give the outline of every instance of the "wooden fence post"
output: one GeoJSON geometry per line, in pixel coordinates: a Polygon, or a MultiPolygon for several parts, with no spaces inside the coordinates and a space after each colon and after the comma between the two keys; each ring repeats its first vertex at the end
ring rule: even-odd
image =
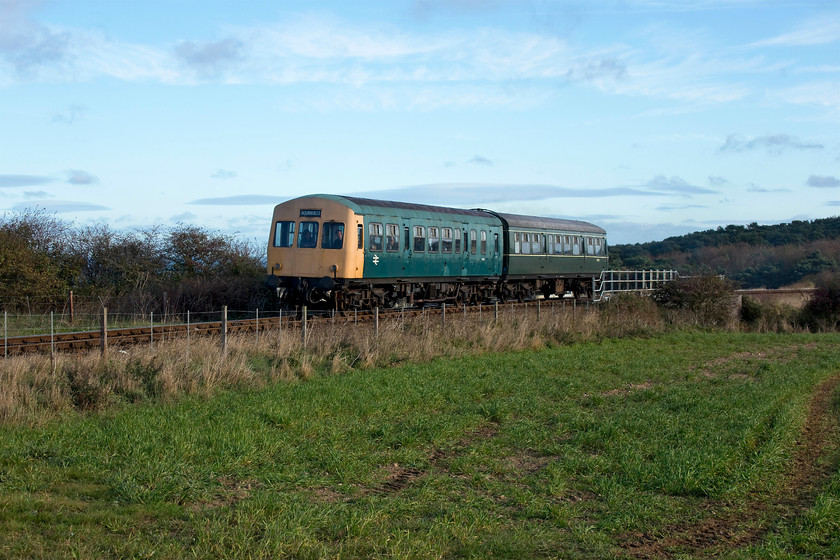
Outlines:
{"type": "Polygon", "coordinates": [[[303,347],[305,348],[307,344],[307,319],[308,311],[306,306],[303,306],[302,311],[301,334],[303,347]]]}
{"type": "Polygon", "coordinates": [[[223,306],[222,314],[221,331],[221,343],[223,355],[227,350],[227,318],[228,320],[227,306],[223,306]]]}
{"type": "Polygon", "coordinates": [[[108,349],[107,333],[108,329],[107,324],[107,307],[103,307],[102,310],[100,325],[100,350],[101,358],[107,359],[108,349]]]}

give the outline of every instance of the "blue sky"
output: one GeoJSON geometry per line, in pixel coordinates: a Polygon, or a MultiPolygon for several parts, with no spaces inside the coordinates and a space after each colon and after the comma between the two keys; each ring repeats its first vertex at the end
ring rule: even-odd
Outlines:
{"type": "Polygon", "coordinates": [[[0,0],[0,213],[38,207],[79,225],[102,221],[117,229],[188,223],[261,240],[267,238],[273,205],[292,197],[314,193],[331,193],[588,220],[606,228],[612,243],[643,242],[729,224],[770,224],[840,215],[840,0],[390,0],[384,1],[0,0]]]}

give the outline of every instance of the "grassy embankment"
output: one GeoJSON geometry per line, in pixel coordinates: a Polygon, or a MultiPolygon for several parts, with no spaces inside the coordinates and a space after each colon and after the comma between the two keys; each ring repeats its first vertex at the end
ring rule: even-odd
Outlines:
{"type": "MultiPolygon", "coordinates": [[[[319,349],[314,340],[306,353],[289,337],[277,346],[235,350],[223,360],[210,348],[192,348],[190,363],[181,358],[122,356],[123,365],[56,366],[90,376],[74,385],[66,375],[37,401],[35,392],[24,399],[23,373],[17,365],[18,409],[7,403],[6,423],[0,430],[0,556],[10,558],[172,558],[569,557],[658,556],[667,552],[688,557],[713,549],[732,557],[840,557],[840,476],[837,469],[838,391],[832,388],[821,432],[828,436],[801,456],[812,393],[839,372],[840,335],[763,334],[688,332],[622,339],[604,338],[595,327],[585,336],[564,335],[511,320],[505,328],[449,325],[450,344],[441,344],[441,334],[415,325],[383,333],[383,342],[332,337],[345,342],[319,349]],[[693,527],[714,527],[715,518],[731,527],[724,535],[697,535],[693,527]],[[503,349],[517,342],[533,349],[483,355],[481,348],[503,349]],[[812,470],[820,483],[798,480],[796,470],[812,470]],[[413,334],[422,340],[413,345],[396,342],[413,334]],[[243,382],[242,371],[252,371],[251,382],[243,382]],[[422,360],[437,353],[448,359],[422,360]],[[402,363],[377,369],[377,363],[402,363]]],[[[620,328],[645,333],[652,327],[624,322],[620,328]]]]}

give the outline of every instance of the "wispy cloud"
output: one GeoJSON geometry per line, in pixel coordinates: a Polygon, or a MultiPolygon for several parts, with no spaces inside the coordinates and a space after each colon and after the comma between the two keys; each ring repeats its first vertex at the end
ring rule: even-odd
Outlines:
{"type": "Polygon", "coordinates": [[[48,212],[64,213],[75,212],[101,211],[110,209],[104,206],[85,202],[73,201],[41,201],[31,203],[29,202],[22,202],[13,206],[14,210],[38,209],[42,209],[48,212]]]}
{"type": "Polygon", "coordinates": [[[55,196],[45,191],[24,191],[24,198],[26,199],[33,200],[37,200],[47,198],[53,198],[55,196]]]}
{"type": "Polygon", "coordinates": [[[174,49],[174,53],[177,59],[200,75],[208,78],[219,74],[243,58],[243,42],[232,38],[227,38],[220,41],[199,43],[191,41],[186,41],[178,44],[174,49]]]}
{"type": "Polygon", "coordinates": [[[836,11],[833,17],[821,17],[807,20],[792,31],[770,38],[752,43],[748,46],[755,47],[782,46],[780,47],[811,46],[840,42],[840,11],[836,11]]]}
{"type": "Polygon", "coordinates": [[[260,195],[253,194],[249,195],[239,195],[224,197],[196,199],[187,204],[202,205],[228,205],[232,206],[276,204],[280,201],[277,196],[267,195],[260,195]]]}
{"type": "Polygon", "coordinates": [[[732,134],[727,137],[726,141],[718,150],[718,152],[742,152],[763,149],[772,154],[779,154],[788,150],[822,150],[824,147],[821,143],[804,141],[793,135],[785,134],[766,135],[750,138],[737,134],[732,134]]]}
{"type": "Polygon", "coordinates": [[[840,181],[837,177],[829,176],[823,176],[811,175],[806,182],[807,186],[819,188],[836,188],[840,187],[840,181]]]}
{"type": "Polygon", "coordinates": [[[353,192],[350,196],[447,206],[470,207],[501,203],[546,200],[556,198],[600,198],[624,196],[654,196],[658,194],[636,188],[626,187],[594,188],[572,188],[550,185],[518,184],[454,183],[440,183],[409,186],[385,190],[353,192]]]}
{"type": "Polygon", "coordinates": [[[20,78],[35,76],[42,67],[64,62],[68,55],[71,37],[69,33],[55,31],[31,18],[30,11],[36,2],[24,0],[6,0],[0,3],[0,60],[11,66],[20,78]]]}
{"type": "Polygon", "coordinates": [[[469,163],[480,165],[490,166],[495,165],[493,161],[485,157],[479,155],[475,155],[474,157],[469,160],[469,163]]]}
{"type": "Polygon", "coordinates": [[[81,170],[66,170],[67,179],[67,183],[75,185],[91,185],[99,182],[99,178],[89,172],[81,170]]]}
{"type": "MultiPolygon", "coordinates": [[[[40,71],[28,77],[5,75],[6,83],[18,80],[89,81],[103,76],[125,81],[156,81],[169,84],[194,84],[196,80],[229,83],[290,85],[319,84],[343,89],[294,102],[308,107],[365,109],[506,106],[522,107],[548,103],[558,95],[558,86],[576,85],[598,89],[616,95],[643,96],[694,102],[721,103],[748,96],[749,88],[729,76],[763,70],[766,65],[760,58],[745,59],[717,57],[699,49],[675,49],[666,44],[650,51],[617,42],[593,47],[572,43],[551,34],[483,27],[441,31],[414,31],[379,23],[358,24],[320,14],[291,17],[279,23],[225,27],[223,38],[213,41],[185,40],[169,46],[122,43],[92,29],[68,29],[58,32],[25,18],[30,24],[29,41],[11,41],[0,53],[8,60],[29,47],[40,71]],[[50,50],[45,47],[50,41],[36,39],[40,36],[64,39],[50,50]],[[368,87],[361,94],[353,88],[368,87]]],[[[72,114],[61,115],[56,122],[72,122],[72,114]]],[[[0,85],[5,79],[0,65],[0,85]]]]}
{"type": "Polygon", "coordinates": [[[211,178],[224,180],[231,179],[237,177],[237,172],[223,169],[217,169],[211,176],[211,178]]]}
{"type": "Polygon", "coordinates": [[[658,175],[643,185],[643,187],[652,191],[659,193],[673,193],[688,196],[698,194],[713,194],[719,192],[711,189],[690,184],[682,178],[675,176],[669,178],[663,175],[658,175]]]}
{"type": "Polygon", "coordinates": [[[25,175],[0,174],[0,188],[17,187],[24,187],[44,185],[53,182],[53,178],[45,176],[25,175]]]}
{"type": "Polygon", "coordinates": [[[73,124],[82,118],[87,111],[86,106],[74,104],[61,111],[54,114],[51,120],[52,123],[65,124],[69,125],[73,124]]]}

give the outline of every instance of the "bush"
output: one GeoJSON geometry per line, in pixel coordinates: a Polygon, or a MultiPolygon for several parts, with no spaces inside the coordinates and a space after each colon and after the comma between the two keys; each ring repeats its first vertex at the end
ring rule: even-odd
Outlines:
{"type": "Polygon", "coordinates": [[[736,306],[733,285],[728,279],[718,276],[708,275],[683,278],[666,283],[661,286],[654,292],[653,297],[656,302],[665,309],[688,314],[695,323],[706,326],[727,326],[736,316],[735,312],[736,306]]]}
{"type": "Polygon", "coordinates": [[[749,325],[755,325],[763,317],[763,307],[758,302],[751,298],[744,296],[742,299],[741,307],[739,312],[741,320],[749,325]]]}
{"type": "Polygon", "coordinates": [[[811,331],[836,331],[840,325],[840,279],[834,278],[817,286],[813,296],[803,309],[801,313],[801,323],[811,331]]]}

